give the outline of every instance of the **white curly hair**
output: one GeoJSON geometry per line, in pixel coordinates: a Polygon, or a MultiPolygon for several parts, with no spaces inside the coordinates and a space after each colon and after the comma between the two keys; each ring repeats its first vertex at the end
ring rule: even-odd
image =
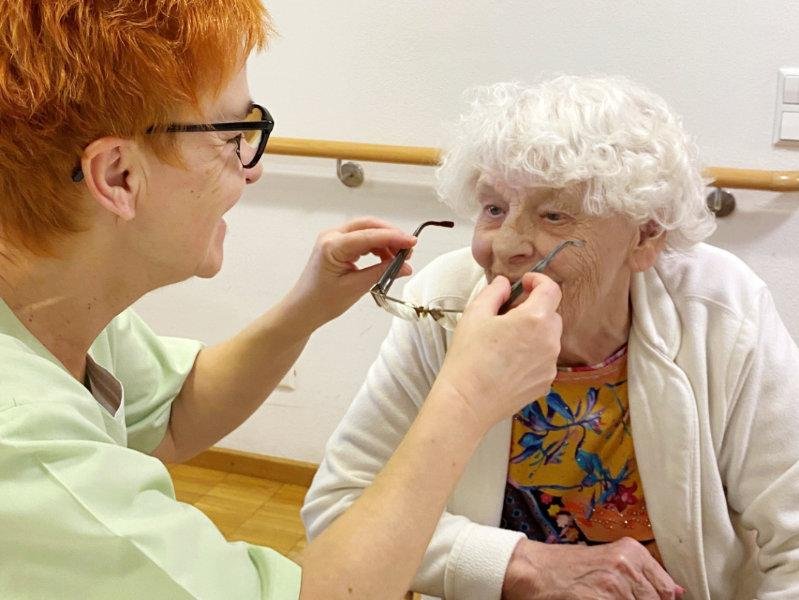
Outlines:
{"type": "Polygon", "coordinates": [[[437,191],[441,199],[459,214],[475,218],[478,211],[476,195],[477,179],[482,175],[517,189],[542,186],[560,188],[576,183],[587,183],[583,209],[594,215],[624,214],[640,225],[652,221],[668,232],[667,245],[674,249],[686,249],[708,237],[715,229],[715,220],[704,200],[705,182],[702,177],[696,144],[685,132],[680,118],[671,112],[663,99],[625,78],[559,76],[528,86],[517,83],[503,83],[476,88],[470,92],[471,110],[461,118],[437,175],[437,191]]]}

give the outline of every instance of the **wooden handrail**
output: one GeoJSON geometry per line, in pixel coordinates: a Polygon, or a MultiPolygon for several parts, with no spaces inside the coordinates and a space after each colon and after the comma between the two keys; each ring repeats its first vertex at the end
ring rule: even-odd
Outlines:
{"type": "Polygon", "coordinates": [[[277,137],[268,139],[267,153],[272,154],[351,160],[358,160],[371,162],[394,163],[428,166],[436,166],[439,162],[440,152],[437,148],[425,147],[397,146],[347,142],[277,137]]]}
{"type": "Polygon", "coordinates": [[[713,179],[713,185],[722,188],[728,188],[762,190],[784,192],[799,191],[799,171],[778,171],[743,169],[720,167],[709,167],[704,170],[706,175],[713,179]]]}
{"type": "MultiPolygon", "coordinates": [[[[436,166],[440,160],[440,150],[432,147],[399,146],[296,138],[272,137],[266,151],[271,154],[388,163],[406,164],[425,166],[436,166]]],[[[713,180],[712,185],[723,188],[762,190],[784,192],[799,191],[799,171],[778,171],[743,169],[720,167],[707,167],[704,173],[713,180]]]]}

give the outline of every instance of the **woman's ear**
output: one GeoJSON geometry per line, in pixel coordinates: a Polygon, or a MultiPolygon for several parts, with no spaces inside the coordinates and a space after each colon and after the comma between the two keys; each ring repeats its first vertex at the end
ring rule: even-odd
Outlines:
{"type": "Polygon", "coordinates": [[[95,201],[102,207],[123,220],[130,221],[136,216],[136,195],[137,191],[131,181],[130,165],[131,141],[119,138],[105,137],[94,141],[85,149],[81,164],[86,185],[95,201]]]}
{"type": "Polygon", "coordinates": [[[637,243],[633,248],[628,259],[628,265],[633,272],[642,272],[652,267],[655,263],[659,255],[665,247],[667,232],[659,225],[653,221],[649,221],[639,227],[637,243]]]}

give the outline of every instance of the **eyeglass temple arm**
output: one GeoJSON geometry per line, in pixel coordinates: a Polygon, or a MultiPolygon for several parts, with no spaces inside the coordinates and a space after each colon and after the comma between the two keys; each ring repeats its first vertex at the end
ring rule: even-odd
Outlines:
{"type": "MultiPolygon", "coordinates": [[[[583,240],[567,240],[560,243],[532,268],[529,272],[541,272],[548,267],[550,263],[558,253],[566,247],[571,245],[578,246],[584,245],[583,240]]],[[[520,279],[512,285],[510,295],[508,299],[500,308],[498,312],[499,315],[505,314],[511,307],[513,303],[523,291],[522,279],[520,279]]]]}
{"type": "MultiPolygon", "coordinates": [[[[411,250],[410,247],[399,251],[385,272],[378,281],[374,287],[377,288],[384,294],[388,292],[402,266],[411,250]]],[[[417,237],[424,228],[428,226],[436,226],[450,228],[454,227],[454,222],[450,221],[428,221],[423,223],[414,231],[413,236],[417,237]]]]}

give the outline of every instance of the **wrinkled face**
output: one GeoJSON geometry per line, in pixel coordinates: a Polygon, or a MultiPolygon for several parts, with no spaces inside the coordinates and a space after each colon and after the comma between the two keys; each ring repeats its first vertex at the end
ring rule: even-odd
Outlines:
{"type": "MultiPolygon", "coordinates": [[[[147,235],[141,236],[140,253],[146,254],[163,279],[178,281],[192,276],[211,277],[221,269],[226,226],[223,215],[234,206],[241,196],[245,186],[258,180],[262,172],[260,164],[245,170],[236,153],[235,139],[240,132],[171,133],[180,137],[180,145],[186,168],[166,164],[150,152],[146,157],[147,167],[146,190],[137,200],[137,224],[147,235]]],[[[243,121],[249,111],[251,100],[245,71],[243,69],[228,85],[219,96],[205,106],[202,114],[188,115],[180,122],[201,123],[243,121]]],[[[242,157],[246,160],[255,152],[242,141],[242,157]]]]}
{"type": "Polygon", "coordinates": [[[478,181],[478,198],[480,209],[473,235],[472,252],[477,262],[484,268],[488,281],[501,274],[514,282],[530,269],[561,241],[572,239],[582,240],[586,243],[581,247],[567,247],[553,260],[544,272],[561,286],[563,295],[560,311],[564,324],[564,332],[587,323],[608,311],[617,310],[620,302],[627,303],[631,272],[630,257],[639,240],[639,228],[624,216],[595,217],[585,214],[582,209],[584,185],[575,185],[561,189],[545,188],[514,189],[483,176],[478,181]]]}

